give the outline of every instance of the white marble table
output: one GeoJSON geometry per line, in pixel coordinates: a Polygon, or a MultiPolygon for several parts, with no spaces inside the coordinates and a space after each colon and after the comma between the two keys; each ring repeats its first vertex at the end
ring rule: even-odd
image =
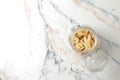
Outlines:
{"type": "Polygon", "coordinates": [[[6,3],[6,1],[1,1],[0,5],[1,13],[0,26],[4,26],[0,28],[0,38],[1,36],[0,43],[0,76],[1,80],[120,80],[120,15],[119,0],[63,0],[21,0],[19,1],[13,0],[13,3],[9,1],[6,3]],[[71,29],[75,24],[85,25],[93,29],[100,39],[101,43],[100,49],[108,53],[110,57],[107,65],[103,71],[95,73],[88,71],[86,67],[82,61],[80,56],[75,55],[75,53],[68,42],[68,37],[71,31],[71,29]],[[8,8],[3,4],[7,4],[10,7],[8,8]]]}
{"type": "Polygon", "coordinates": [[[47,47],[48,49],[44,64],[42,71],[41,80],[68,80],[119,80],[120,78],[119,73],[120,75],[120,65],[119,60],[120,62],[120,53],[119,55],[120,49],[120,20],[119,22],[120,16],[119,14],[120,12],[118,8],[119,4],[119,1],[117,0],[112,1],[112,0],[108,2],[108,0],[59,0],[39,0],[38,6],[39,12],[44,22],[45,26],[46,35],[48,39],[47,47]],[[89,72],[86,68],[81,62],[78,56],[75,56],[74,52],[70,46],[68,42],[68,36],[70,32],[71,28],[74,24],[86,25],[94,30],[100,39],[101,40],[101,44],[100,48],[108,53],[111,57],[109,60],[108,64],[103,71],[95,73],[93,73],[89,72]]]}

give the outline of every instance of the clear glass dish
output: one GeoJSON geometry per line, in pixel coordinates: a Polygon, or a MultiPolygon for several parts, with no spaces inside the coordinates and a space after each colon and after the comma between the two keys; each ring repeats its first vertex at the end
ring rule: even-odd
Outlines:
{"type": "Polygon", "coordinates": [[[89,71],[96,72],[103,70],[106,65],[108,61],[108,55],[103,51],[99,49],[100,45],[100,40],[93,30],[87,27],[81,27],[80,25],[76,25],[72,27],[70,36],[69,41],[70,39],[70,44],[73,50],[78,54],[80,54],[80,56],[84,56],[84,58],[83,58],[85,62],[86,66],[89,71]],[[95,40],[93,47],[91,49],[83,51],[79,50],[75,47],[74,42],[73,43],[75,33],[79,30],[81,30],[82,29],[86,29],[93,33],[94,37],[94,42],[95,40]]]}

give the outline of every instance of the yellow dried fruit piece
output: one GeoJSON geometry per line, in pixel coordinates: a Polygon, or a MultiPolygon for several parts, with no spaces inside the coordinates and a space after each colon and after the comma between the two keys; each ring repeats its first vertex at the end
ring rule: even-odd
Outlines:
{"type": "Polygon", "coordinates": [[[79,43],[75,45],[77,49],[83,50],[84,48],[83,44],[79,43]]]}
{"type": "Polygon", "coordinates": [[[74,40],[74,42],[75,44],[79,42],[79,39],[75,37],[74,40]]]}

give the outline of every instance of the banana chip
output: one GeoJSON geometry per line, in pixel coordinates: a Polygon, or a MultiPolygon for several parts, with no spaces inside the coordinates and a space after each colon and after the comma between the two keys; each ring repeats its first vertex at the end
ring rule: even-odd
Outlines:
{"type": "Polygon", "coordinates": [[[95,42],[95,37],[93,33],[89,30],[85,28],[84,29],[80,29],[75,32],[73,39],[73,43],[76,49],[83,51],[89,50],[94,46],[95,42]]]}

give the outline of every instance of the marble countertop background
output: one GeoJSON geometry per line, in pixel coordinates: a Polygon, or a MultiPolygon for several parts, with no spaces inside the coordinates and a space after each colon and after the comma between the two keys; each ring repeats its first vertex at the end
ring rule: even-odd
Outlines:
{"type": "Polygon", "coordinates": [[[8,1],[10,0],[0,1],[0,8],[1,12],[0,19],[1,23],[0,24],[0,80],[120,80],[120,38],[120,10],[119,5],[120,1],[118,0],[62,0],[16,0],[8,1]],[[100,49],[108,53],[110,57],[107,65],[103,71],[95,73],[88,71],[85,65],[80,56],[76,55],[76,54],[71,47],[68,40],[71,29],[76,24],[84,25],[93,29],[101,41],[100,49]]]}

